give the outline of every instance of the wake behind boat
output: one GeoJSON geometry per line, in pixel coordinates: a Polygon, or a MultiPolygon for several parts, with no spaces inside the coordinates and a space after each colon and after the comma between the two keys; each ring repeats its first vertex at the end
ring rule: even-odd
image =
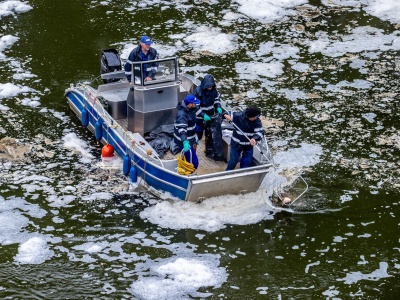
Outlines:
{"type": "MultiPolygon", "coordinates": [[[[207,157],[204,152],[204,139],[200,140],[196,153],[199,159],[199,168],[189,175],[179,174],[178,169],[178,158],[169,152],[162,158],[146,139],[147,135],[161,126],[173,124],[176,113],[176,105],[195,89],[201,82],[188,74],[178,74],[179,66],[177,57],[141,62],[135,62],[132,72],[132,83],[128,82],[123,71],[120,58],[115,49],[103,50],[101,62],[103,83],[96,88],[86,84],[78,83],[67,88],[65,93],[69,106],[85,126],[95,135],[96,139],[103,143],[112,145],[117,153],[123,160],[122,168],[125,174],[135,181],[137,176],[150,187],[162,192],[166,192],[179,199],[189,201],[199,202],[207,198],[224,195],[254,192],[258,190],[262,181],[272,165],[270,158],[271,154],[265,139],[254,148],[252,167],[225,171],[226,163],[229,159],[230,134],[233,130],[233,125],[224,120],[221,127],[224,133],[223,138],[224,161],[215,161],[207,157]],[[144,68],[156,65],[156,72],[155,79],[151,81],[143,81],[144,68]]],[[[224,102],[225,109],[230,109],[224,102]]]]}

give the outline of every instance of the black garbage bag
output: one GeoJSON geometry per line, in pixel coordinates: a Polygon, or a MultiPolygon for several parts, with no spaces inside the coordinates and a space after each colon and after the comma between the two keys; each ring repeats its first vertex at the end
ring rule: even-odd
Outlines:
{"type": "Polygon", "coordinates": [[[205,127],[206,147],[206,156],[217,161],[224,161],[223,155],[223,151],[222,130],[221,126],[222,120],[222,116],[219,114],[215,114],[211,117],[211,121],[207,122],[205,127]]]}
{"type": "Polygon", "coordinates": [[[169,150],[171,141],[172,140],[171,137],[168,136],[164,134],[161,134],[155,138],[151,141],[149,143],[151,147],[156,150],[157,153],[160,158],[163,158],[166,152],[169,150]]]}
{"type": "Polygon", "coordinates": [[[166,152],[170,149],[170,145],[173,138],[173,135],[174,125],[172,124],[168,125],[162,125],[151,132],[145,138],[153,149],[155,149],[157,153],[160,158],[163,158],[166,152]]]}
{"type": "Polygon", "coordinates": [[[150,132],[148,137],[146,137],[146,140],[150,140],[158,137],[159,136],[163,134],[167,136],[173,137],[174,129],[174,124],[170,124],[166,125],[162,125],[150,132]]]}
{"type": "Polygon", "coordinates": [[[175,142],[173,138],[172,139],[170,145],[170,149],[172,153],[173,154],[175,155],[179,153],[180,151],[181,153],[181,150],[177,144],[175,142]]]}

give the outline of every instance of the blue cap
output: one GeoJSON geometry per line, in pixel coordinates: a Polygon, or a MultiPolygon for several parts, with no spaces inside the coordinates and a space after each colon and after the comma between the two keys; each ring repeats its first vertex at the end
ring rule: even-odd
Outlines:
{"type": "Polygon", "coordinates": [[[140,40],[141,43],[146,43],[144,44],[149,45],[153,43],[151,39],[147,36],[142,36],[142,38],[140,40]]]}
{"type": "Polygon", "coordinates": [[[185,101],[186,104],[195,103],[193,104],[199,105],[200,103],[200,101],[192,94],[186,96],[184,101],[185,101]]]}

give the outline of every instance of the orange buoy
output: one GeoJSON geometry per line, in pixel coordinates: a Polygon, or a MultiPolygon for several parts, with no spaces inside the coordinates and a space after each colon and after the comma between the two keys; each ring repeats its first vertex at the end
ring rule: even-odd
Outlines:
{"type": "Polygon", "coordinates": [[[114,156],[114,147],[110,144],[107,143],[107,144],[102,147],[102,149],[101,153],[102,157],[106,157],[109,158],[114,156]]]}

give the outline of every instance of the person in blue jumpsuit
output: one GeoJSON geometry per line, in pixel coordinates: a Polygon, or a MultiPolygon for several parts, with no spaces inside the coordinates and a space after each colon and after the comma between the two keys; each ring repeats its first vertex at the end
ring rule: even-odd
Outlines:
{"type": "Polygon", "coordinates": [[[200,102],[193,94],[186,96],[184,100],[178,103],[177,108],[177,113],[175,118],[174,129],[174,143],[179,147],[180,151],[183,149],[186,160],[194,165],[194,168],[198,168],[199,163],[194,146],[197,142],[196,131],[196,113],[195,115],[196,106],[200,104],[200,102]]]}
{"type": "Polygon", "coordinates": [[[256,106],[249,106],[244,111],[238,112],[224,113],[224,118],[228,121],[233,123],[234,127],[230,147],[230,156],[226,171],[235,169],[241,154],[242,156],[240,163],[240,168],[246,168],[252,166],[253,148],[262,138],[265,132],[262,126],[261,120],[259,119],[260,111],[256,106]]]}
{"type": "Polygon", "coordinates": [[[204,130],[209,130],[209,126],[211,119],[210,117],[216,113],[214,112],[222,113],[220,98],[220,94],[216,88],[215,80],[213,76],[208,74],[204,77],[199,86],[195,89],[194,94],[196,98],[200,100],[200,108],[196,111],[197,119],[197,125],[196,132],[199,140],[202,138],[204,130]]]}
{"type": "MultiPolygon", "coordinates": [[[[137,61],[147,61],[154,60],[158,59],[158,54],[156,50],[151,47],[152,41],[148,36],[142,36],[142,37],[138,46],[132,50],[124,66],[125,75],[130,83],[132,79],[131,77],[132,73],[132,64],[134,67],[134,74],[136,78],[140,78],[140,65],[135,65],[134,62],[137,61]]],[[[143,64],[143,77],[144,81],[151,81],[155,79],[155,75],[157,71],[158,66],[156,62],[151,64],[143,64]]]]}

